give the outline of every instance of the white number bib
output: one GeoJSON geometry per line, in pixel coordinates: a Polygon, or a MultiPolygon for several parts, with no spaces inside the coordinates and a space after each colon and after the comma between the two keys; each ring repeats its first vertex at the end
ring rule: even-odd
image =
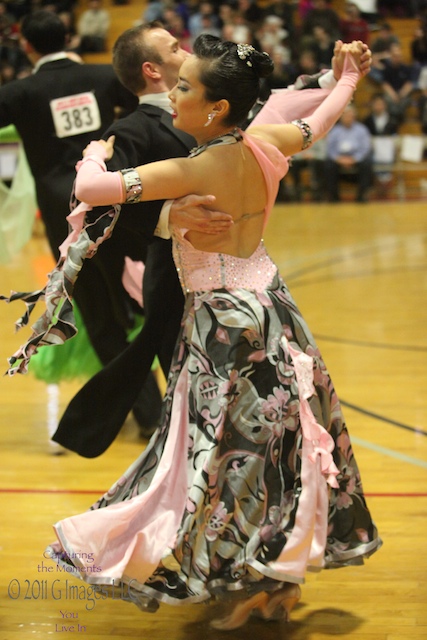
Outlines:
{"type": "Polygon", "coordinates": [[[88,92],[59,98],[51,101],[50,105],[55,128],[58,138],[68,137],[98,130],[101,126],[101,119],[98,104],[93,93],[88,92]]]}

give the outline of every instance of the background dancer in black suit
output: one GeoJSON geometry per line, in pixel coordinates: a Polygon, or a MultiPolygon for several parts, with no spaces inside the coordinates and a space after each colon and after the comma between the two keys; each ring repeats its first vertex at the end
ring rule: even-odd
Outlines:
{"type": "MultiPolygon", "coordinates": [[[[70,59],[64,50],[66,37],[65,27],[57,15],[49,11],[38,11],[23,18],[21,29],[21,41],[23,49],[34,66],[32,76],[11,82],[0,88],[0,128],[13,124],[20,135],[35,183],[37,200],[52,253],[58,259],[58,248],[66,236],[68,227],[66,217],[70,211],[70,196],[75,176],[75,164],[81,156],[82,149],[95,137],[100,136],[114,120],[118,107],[128,114],[138,105],[135,96],[120,83],[111,65],[98,65],[82,64],[70,59]]],[[[130,300],[122,285],[121,279],[124,257],[121,234],[119,229],[107,250],[102,247],[81,275],[75,289],[75,300],[83,318],[91,342],[102,364],[106,364],[127,347],[127,331],[132,325],[130,300]]],[[[138,416],[145,423],[159,413],[161,399],[154,379],[151,375],[147,391],[143,391],[138,402],[138,416]]],[[[141,247],[135,244],[134,251],[141,251],[141,247]]]]}

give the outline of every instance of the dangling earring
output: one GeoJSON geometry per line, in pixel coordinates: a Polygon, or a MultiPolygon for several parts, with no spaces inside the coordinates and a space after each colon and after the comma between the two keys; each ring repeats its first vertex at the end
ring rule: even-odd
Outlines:
{"type": "Polygon", "coordinates": [[[212,122],[214,118],[217,114],[214,112],[210,112],[208,115],[208,117],[207,121],[204,125],[205,127],[209,126],[212,122]]]}

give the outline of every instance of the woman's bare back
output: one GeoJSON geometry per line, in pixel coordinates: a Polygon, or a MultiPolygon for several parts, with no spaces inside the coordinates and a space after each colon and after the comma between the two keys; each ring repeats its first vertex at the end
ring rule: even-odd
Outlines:
{"type": "Polygon", "coordinates": [[[206,251],[227,253],[243,258],[250,257],[257,247],[261,239],[264,225],[264,214],[267,201],[267,192],[263,172],[251,149],[242,142],[234,144],[209,148],[199,156],[189,159],[190,162],[199,162],[198,172],[205,177],[200,182],[200,194],[213,194],[216,198],[214,208],[230,214],[234,220],[233,226],[223,233],[213,236],[189,230],[185,236],[195,248],[206,251]]]}

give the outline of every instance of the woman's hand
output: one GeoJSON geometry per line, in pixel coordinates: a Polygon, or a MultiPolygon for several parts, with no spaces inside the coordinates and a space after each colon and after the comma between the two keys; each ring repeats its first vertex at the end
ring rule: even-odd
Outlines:
{"type": "Polygon", "coordinates": [[[115,135],[108,137],[107,141],[101,139],[97,141],[93,141],[87,145],[83,152],[83,157],[92,153],[102,156],[103,160],[107,161],[111,159],[114,153],[114,149],[115,135]],[[102,147],[102,150],[99,148],[102,147]]]}
{"type": "Polygon", "coordinates": [[[334,52],[334,56],[332,60],[332,67],[335,79],[338,80],[341,76],[343,68],[345,55],[348,51],[354,55],[355,62],[361,77],[363,77],[369,73],[372,65],[372,54],[367,44],[366,44],[361,41],[354,41],[351,43],[344,44],[341,40],[335,42],[334,52]]]}

